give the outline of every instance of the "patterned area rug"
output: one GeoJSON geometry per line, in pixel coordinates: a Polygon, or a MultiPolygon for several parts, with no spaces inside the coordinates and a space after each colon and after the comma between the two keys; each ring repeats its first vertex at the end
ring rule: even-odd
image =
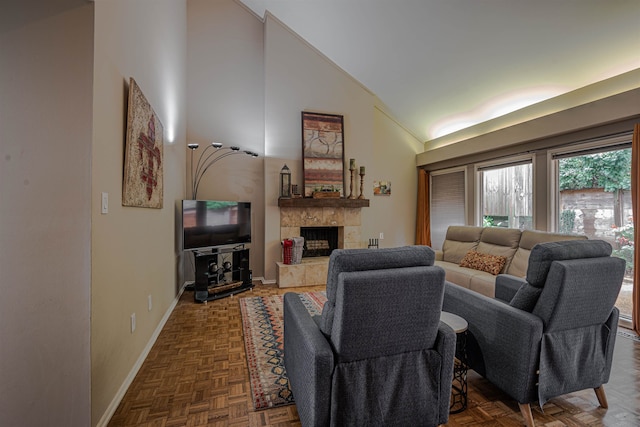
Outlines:
{"type": "MultiPolygon", "coordinates": [[[[284,365],[283,340],[283,295],[241,298],[239,300],[242,315],[243,331],[253,401],[255,410],[294,403],[284,365]]],[[[311,315],[319,315],[326,300],[325,291],[303,293],[299,294],[303,303],[311,315]]]]}

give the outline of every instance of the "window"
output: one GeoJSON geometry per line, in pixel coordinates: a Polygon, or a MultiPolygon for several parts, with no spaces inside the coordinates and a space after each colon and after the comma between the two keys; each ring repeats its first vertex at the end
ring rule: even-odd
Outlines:
{"type": "Polygon", "coordinates": [[[476,167],[478,175],[478,205],[480,210],[477,220],[478,224],[484,226],[503,227],[525,229],[533,229],[533,166],[531,156],[508,159],[499,163],[483,164],[476,167]]]}
{"type": "Polygon", "coordinates": [[[613,247],[612,255],[626,259],[627,269],[621,290],[616,305],[620,310],[621,319],[631,319],[631,299],[633,288],[633,277],[634,233],[631,200],[631,135],[623,135],[596,141],[592,141],[551,152],[552,189],[555,197],[552,222],[557,232],[585,234],[591,239],[598,239],[608,241],[613,247]]]}
{"type": "Polygon", "coordinates": [[[449,225],[466,225],[465,188],[465,169],[461,168],[444,171],[432,172],[430,181],[431,185],[430,194],[431,241],[433,249],[441,249],[449,225]]]}

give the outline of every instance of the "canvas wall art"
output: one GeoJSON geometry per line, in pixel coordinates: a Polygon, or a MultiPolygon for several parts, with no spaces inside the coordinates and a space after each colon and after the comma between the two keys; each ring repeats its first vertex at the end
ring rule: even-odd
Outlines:
{"type": "Polygon", "coordinates": [[[303,177],[304,197],[313,197],[313,192],[339,192],[341,197],[344,193],[344,175],[343,171],[344,157],[344,151],[343,116],[308,112],[302,112],[303,158],[303,177]]]}
{"type": "Polygon", "coordinates": [[[390,196],[391,194],[391,182],[389,181],[376,181],[378,180],[374,181],[373,190],[373,194],[377,196],[383,195],[384,196],[390,196]]]}
{"type": "Polygon", "coordinates": [[[126,206],[154,208],[162,208],[163,204],[163,126],[135,80],[131,77],[129,87],[127,123],[125,149],[123,189],[122,204],[126,206]]]}

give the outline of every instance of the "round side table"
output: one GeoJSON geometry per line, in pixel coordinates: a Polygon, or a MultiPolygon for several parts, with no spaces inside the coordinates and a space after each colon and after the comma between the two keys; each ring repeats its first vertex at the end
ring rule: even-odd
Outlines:
{"type": "Polygon", "coordinates": [[[450,408],[450,413],[455,414],[464,411],[467,407],[467,373],[468,369],[466,356],[466,338],[468,326],[468,322],[460,316],[447,312],[441,312],[440,320],[452,328],[456,334],[456,358],[454,362],[454,367],[450,408]]]}

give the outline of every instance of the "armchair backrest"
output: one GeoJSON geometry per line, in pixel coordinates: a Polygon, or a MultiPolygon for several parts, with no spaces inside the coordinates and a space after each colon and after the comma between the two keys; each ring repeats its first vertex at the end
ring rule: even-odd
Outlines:
{"type": "Polygon", "coordinates": [[[568,240],[566,241],[547,242],[535,245],[531,252],[528,265],[526,279],[529,284],[536,287],[543,287],[553,261],[559,261],[577,259],[605,257],[609,257],[613,251],[610,244],[601,240],[568,240]]]}
{"type": "Polygon", "coordinates": [[[333,251],[330,257],[329,263],[326,289],[327,301],[324,306],[320,322],[321,331],[328,336],[332,334],[336,300],[338,290],[339,276],[344,273],[391,269],[420,266],[433,266],[435,258],[435,252],[427,246],[405,246],[396,248],[373,249],[338,249],[333,251]]]}
{"type": "Polygon", "coordinates": [[[333,324],[330,340],[335,350],[338,362],[348,362],[405,353],[433,348],[437,336],[444,293],[445,272],[440,266],[418,266],[351,272],[344,272],[339,275],[333,324]]]}
{"type": "Polygon", "coordinates": [[[545,326],[545,333],[605,324],[613,309],[623,281],[625,269],[625,261],[619,257],[606,257],[553,261],[549,269],[546,282],[532,313],[541,318],[545,326]]]}
{"type": "MultiPolygon", "coordinates": [[[[566,299],[566,303],[570,305],[580,300],[581,295],[588,300],[590,294],[601,292],[614,292],[616,297],[619,290],[619,284],[617,292],[607,284],[614,284],[619,275],[624,273],[624,260],[610,256],[613,249],[609,243],[599,240],[567,240],[542,243],[535,245],[531,251],[525,284],[518,291],[509,305],[538,314],[547,324],[552,319],[551,311],[565,313],[568,317],[573,310],[567,311],[563,308],[561,297],[566,299]],[[592,271],[596,265],[600,270],[588,276],[573,274],[581,268],[583,272],[592,271]],[[620,262],[622,262],[622,273],[619,272],[620,262]]],[[[609,315],[611,308],[609,308],[605,317],[609,315]]]]}

